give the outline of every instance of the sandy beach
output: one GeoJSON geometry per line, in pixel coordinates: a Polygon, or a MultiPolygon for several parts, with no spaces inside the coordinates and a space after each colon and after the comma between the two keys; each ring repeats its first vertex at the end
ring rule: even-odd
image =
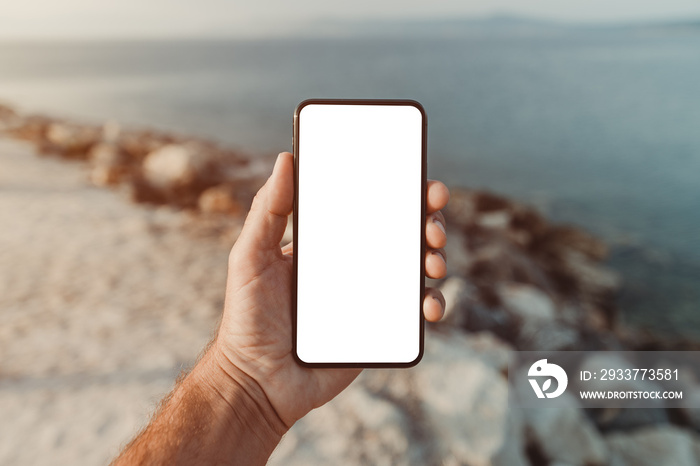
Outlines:
{"type": "Polygon", "coordinates": [[[201,233],[188,215],[166,207],[148,208],[128,203],[116,192],[90,186],[84,165],[36,157],[29,145],[2,139],[0,143],[0,246],[0,408],[0,464],[105,464],[146,420],[156,401],[170,390],[179,371],[190,364],[211,336],[222,305],[229,244],[201,233]]]}

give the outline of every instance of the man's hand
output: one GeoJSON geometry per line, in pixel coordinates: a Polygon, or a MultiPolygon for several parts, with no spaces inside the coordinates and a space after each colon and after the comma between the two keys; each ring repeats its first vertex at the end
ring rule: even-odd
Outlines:
{"type": "MultiPolygon", "coordinates": [[[[230,254],[225,306],[222,321],[216,338],[201,360],[168,399],[145,432],[135,439],[118,460],[119,464],[142,463],[208,463],[224,461],[233,464],[264,464],[283,434],[301,417],[335,397],[360,373],[360,369],[312,369],[300,366],[292,356],[291,288],[293,269],[293,244],[279,247],[293,206],[293,155],[283,152],[278,158],[273,173],[256,196],[241,233],[230,254]]],[[[442,183],[431,180],[428,184],[426,240],[429,248],[425,258],[426,276],[440,279],[446,272],[444,217],[440,211],[448,202],[449,192],[442,183]]],[[[424,316],[429,321],[439,321],[444,313],[444,299],[439,290],[428,288],[425,293],[424,316]]],[[[383,208],[383,199],[376,199],[376,208],[383,208]]]]}
{"type": "MultiPolygon", "coordinates": [[[[223,367],[235,377],[243,377],[264,393],[285,427],[289,427],[311,410],[322,405],[337,395],[361,372],[357,369],[312,369],[300,366],[292,356],[291,288],[293,269],[293,244],[279,248],[293,205],[293,156],[289,153],[281,153],[278,158],[272,175],[256,196],[242,232],[231,252],[224,317],[213,350],[219,352],[223,367]]],[[[428,185],[427,202],[428,219],[426,232],[429,249],[425,261],[426,274],[432,278],[442,278],[446,272],[444,247],[446,242],[444,217],[440,211],[448,202],[449,192],[441,182],[431,181],[428,185]]],[[[444,300],[439,290],[427,289],[423,312],[428,321],[437,321],[443,316],[444,300]]],[[[376,208],[383,209],[383,199],[376,199],[376,208]]]]}

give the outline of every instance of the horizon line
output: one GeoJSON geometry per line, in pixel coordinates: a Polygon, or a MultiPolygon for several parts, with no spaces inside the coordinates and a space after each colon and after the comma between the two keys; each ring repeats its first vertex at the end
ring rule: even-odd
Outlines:
{"type": "MultiPolygon", "coordinates": [[[[26,35],[20,34],[0,35],[0,43],[17,42],[45,42],[49,41],[68,42],[90,41],[103,42],[122,41],[126,42],[149,41],[208,40],[257,40],[291,38],[300,38],[351,37],[369,33],[365,30],[351,29],[371,25],[392,25],[397,27],[414,25],[429,26],[433,23],[450,23],[454,25],[461,23],[472,23],[475,27],[482,23],[512,22],[511,26],[524,25],[539,25],[556,28],[599,28],[604,29],[700,26],[700,16],[691,18],[671,17],[656,19],[620,19],[576,20],[524,15],[503,12],[483,15],[448,16],[387,18],[367,18],[345,19],[341,17],[323,18],[316,18],[288,28],[276,28],[262,33],[249,31],[234,34],[224,31],[224,27],[214,28],[216,32],[199,32],[152,34],[135,33],[129,34],[122,33],[112,34],[82,34],[26,35]],[[324,23],[335,26],[342,25],[349,29],[344,31],[330,31],[323,28],[324,23]],[[304,26],[310,29],[303,30],[304,26]]],[[[396,30],[390,31],[370,31],[371,36],[410,34],[410,30],[396,30]]],[[[421,29],[418,33],[425,34],[427,30],[421,29]]]]}

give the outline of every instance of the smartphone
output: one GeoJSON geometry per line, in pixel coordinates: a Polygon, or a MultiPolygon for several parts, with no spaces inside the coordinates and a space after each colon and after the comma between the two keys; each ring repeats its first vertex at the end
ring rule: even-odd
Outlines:
{"type": "Polygon", "coordinates": [[[341,100],[311,99],[298,104],[294,116],[295,198],[294,213],[293,353],[300,364],[313,367],[408,367],[418,363],[423,353],[424,322],[423,318],[426,190],[426,114],[420,103],[409,100],[341,100]]]}

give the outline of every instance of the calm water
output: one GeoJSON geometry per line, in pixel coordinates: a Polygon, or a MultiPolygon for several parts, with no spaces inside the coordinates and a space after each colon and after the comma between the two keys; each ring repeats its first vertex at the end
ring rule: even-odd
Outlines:
{"type": "Polygon", "coordinates": [[[291,113],[298,102],[309,97],[413,98],[422,102],[429,115],[430,174],[453,184],[489,188],[534,203],[558,220],[580,224],[606,238],[615,247],[611,263],[628,278],[621,302],[628,320],[662,329],[700,332],[700,124],[700,30],[548,30],[536,33],[474,31],[452,37],[307,39],[257,41],[37,44],[0,44],[0,99],[20,104],[22,108],[99,121],[108,118],[213,137],[253,154],[267,154],[291,148],[291,113]]]}

